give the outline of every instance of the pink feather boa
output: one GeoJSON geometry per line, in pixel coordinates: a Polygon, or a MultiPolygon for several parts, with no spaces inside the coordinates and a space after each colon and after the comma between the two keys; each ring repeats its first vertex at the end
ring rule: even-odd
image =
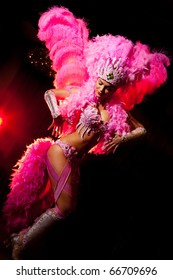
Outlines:
{"type": "MultiPolygon", "coordinates": [[[[63,101],[59,107],[60,112],[63,117],[68,120],[65,124],[63,128],[63,135],[65,135],[72,132],[76,130],[76,125],[78,121],[83,108],[88,105],[96,106],[97,98],[93,89],[96,81],[90,80],[83,85],[78,93],[71,93],[71,95],[63,101]]],[[[105,154],[104,146],[105,142],[117,133],[120,135],[124,135],[130,131],[130,127],[127,121],[128,115],[121,102],[117,98],[115,93],[113,97],[109,102],[106,103],[105,107],[108,112],[110,116],[110,119],[108,123],[107,130],[101,135],[99,143],[89,151],[97,154],[105,154]]]]}
{"type": "Polygon", "coordinates": [[[20,160],[16,164],[11,177],[10,190],[3,208],[3,216],[5,220],[7,233],[16,232],[30,225],[36,217],[37,217],[54,203],[54,199],[53,194],[50,187],[47,183],[48,182],[48,178],[46,170],[46,153],[49,147],[54,143],[52,139],[48,138],[41,138],[36,140],[31,144],[27,148],[20,160]]]}

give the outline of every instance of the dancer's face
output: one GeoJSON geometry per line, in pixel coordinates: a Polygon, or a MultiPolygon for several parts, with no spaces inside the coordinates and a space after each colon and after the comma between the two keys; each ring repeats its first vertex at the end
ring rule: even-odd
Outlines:
{"type": "Polygon", "coordinates": [[[96,96],[101,100],[99,101],[107,101],[105,100],[109,97],[110,98],[115,91],[116,89],[116,87],[104,80],[99,77],[98,77],[95,88],[95,92],[96,96]]]}

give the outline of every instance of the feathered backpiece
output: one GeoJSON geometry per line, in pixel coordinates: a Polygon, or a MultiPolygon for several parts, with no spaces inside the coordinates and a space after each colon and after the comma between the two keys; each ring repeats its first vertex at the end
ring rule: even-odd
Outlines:
{"type": "Polygon", "coordinates": [[[56,73],[54,81],[55,88],[64,87],[72,85],[75,86],[80,86],[87,78],[87,73],[85,64],[84,53],[85,45],[87,44],[89,31],[88,30],[86,22],[84,20],[75,18],[73,14],[66,8],[62,7],[52,7],[46,12],[42,14],[39,20],[38,25],[39,29],[38,34],[38,38],[42,41],[44,41],[46,46],[49,51],[49,55],[52,62],[52,68],[56,73]]]}
{"type": "Polygon", "coordinates": [[[170,58],[163,53],[159,52],[152,52],[148,46],[140,43],[139,41],[134,44],[132,56],[130,60],[129,75],[129,81],[125,88],[121,87],[117,90],[116,94],[124,105],[125,110],[129,110],[133,108],[135,104],[138,104],[142,102],[145,95],[152,94],[163,84],[167,81],[167,68],[170,64],[170,58]]]}
{"type": "Polygon", "coordinates": [[[125,110],[131,110],[135,104],[139,104],[143,99],[146,94],[151,94],[167,80],[167,67],[170,63],[170,59],[163,53],[159,52],[152,52],[148,46],[139,42],[134,43],[130,40],[122,36],[118,35],[114,36],[110,34],[99,36],[89,39],[89,30],[85,21],[77,18],[67,8],[54,6],[40,16],[38,38],[45,43],[49,51],[49,55],[52,62],[53,69],[56,73],[54,81],[55,87],[80,86],[80,95],[69,98],[62,105],[62,112],[68,117],[73,114],[87,102],[93,101],[95,97],[94,92],[94,85],[99,75],[107,80],[110,80],[106,78],[112,78],[112,82],[116,87],[115,96],[114,100],[121,103],[125,110]]]}

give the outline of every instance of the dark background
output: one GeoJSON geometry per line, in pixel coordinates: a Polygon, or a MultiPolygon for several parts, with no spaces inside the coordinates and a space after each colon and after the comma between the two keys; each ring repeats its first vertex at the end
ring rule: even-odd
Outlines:
{"type": "MultiPolygon", "coordinates": [[[[116,154],[107,157],[90,155],[86,158],[81,167],[81,191],[77,211],[74,216],[70,217],[54,234],[50,244],[31,254],[28,258],[66,259],[172,259],[172,190],[173,130],[173,103],[172,80],[173,71],[172,63],[168,69],[168,80],[155,94],[146,97],[141,104],[137,105],[133,110],[133,115],[147,128],[147,135],[141,140],[125,144],[118,149],[116,154]],[[56,241],[56,234],[59,234],[61,242],[56,241]]],[[[89,36],[102,35],[107,33],[123,35],[134,41],[140,41],[157,50],[164,51],[172,60],[173,54],[173,43],[172,39],[173,21],[173,1],[169,0],[161,1],[108,1],[102,2],[89,0],[85,1],[68,1],[28,0],[21,3],[14,0],[11,4],[7,1],[1,4],[0,31],[0,117],[4,118],[0,130],[0,196],[2,206],[9,189],[9,180],[13,167],[25,149],[35,138],[51,136],[47,128],[51,122],[50,114],[43,97],[45,91],[53,86],[53,77],[49,75],[49,68],[39,63],[39,58],[46,54],[42,51],[42,44],[37,38],[37,25],[40,14],[53,5],[66,6],[78,17],[87,19],[91,31],[89,36]],[[34,53],[34,64],[29,57],[30,53],[34,53]]]]}

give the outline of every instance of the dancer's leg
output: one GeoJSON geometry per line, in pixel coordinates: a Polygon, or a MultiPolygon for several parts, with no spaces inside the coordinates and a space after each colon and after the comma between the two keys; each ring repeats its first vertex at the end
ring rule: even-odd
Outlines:
{"type": "Polygon", "coordinates": [[[68,159],[64,156],[64,153],[61,148],[57,145],[52,145],[48,152],[47,157],[47,165],[50,179],[52,187],[54,192],[55,202],[57,206],[65,217],[67,215],[74,210],[76,202],[77,194],[77,185],[73,177],[74,177],[74,171],[70,164],[69,163],[68,159]]]}
{"type": "Polygon", "coordinates": [[[13,234],[11,235],[12,251],[12,258],[15,259],[20,259],[21,254],[26,247],[27,247],[30,242],[36,241],[40,240],[38,238],[43,236],[44,235],[49,231],[51,227],[55,225],[55,223],[61,219],[59,216],[59,212],[57,208],[55,206],[54,208],[50,208],[45,211],[41,216],[36,219],[33,225],[21,231],[17,234],[13,234]]]}

